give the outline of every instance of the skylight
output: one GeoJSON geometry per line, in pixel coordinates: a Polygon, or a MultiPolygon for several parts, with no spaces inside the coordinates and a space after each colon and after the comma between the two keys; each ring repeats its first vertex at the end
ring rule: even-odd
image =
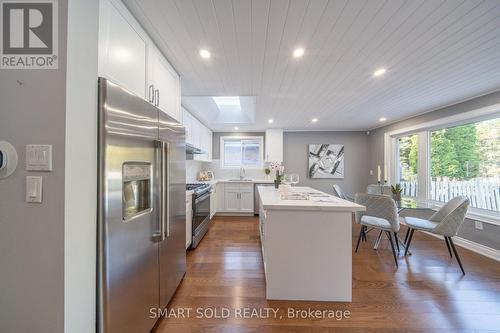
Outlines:
{"type": "Polygon", "coordinates": [[[212,98],[216,104],[219,109],[219,110],[228,109],[237,110],[241,111],[240,97],[238,96],[214,96],[212,98]]]}

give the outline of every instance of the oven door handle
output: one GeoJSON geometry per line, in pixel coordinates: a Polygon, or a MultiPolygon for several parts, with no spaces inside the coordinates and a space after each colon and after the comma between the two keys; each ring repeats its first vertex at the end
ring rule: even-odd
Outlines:
{"type": "Polygon", "coordinates": [[[195,204],[197,204],[202,201],[210,197],[210,192],[206,192],[208,193],[204,194],[200,197],[195,199],[195,204]]]}

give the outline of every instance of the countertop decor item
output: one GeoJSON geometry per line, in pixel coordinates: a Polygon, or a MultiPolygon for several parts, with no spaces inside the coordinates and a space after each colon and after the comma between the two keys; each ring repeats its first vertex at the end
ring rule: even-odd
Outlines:
{"type": "Polygon", "coordinates": [[[276,190],[278,188],[282,180],[284,172],[284,166],[280,163],[282,162],[271,162],[269,168],[275,173],[276,177],[274,181],[276,190]]]}
{"type": "Polygon", "coordinates": [[[403,189],[401,186],[401,184],[394,184],[396,185],[391,185],[391,189],[393,201],[394,200],[398,206],[399,207],[401,203],[401,198],[403,189]]]}
{"type": "Polygon", "coordinates": [[[270,179],[270,177],[271,169],[268,167],[267,166],[264,170],[265,174],[266,174],[266,178],[269,179],[270,179]]]}

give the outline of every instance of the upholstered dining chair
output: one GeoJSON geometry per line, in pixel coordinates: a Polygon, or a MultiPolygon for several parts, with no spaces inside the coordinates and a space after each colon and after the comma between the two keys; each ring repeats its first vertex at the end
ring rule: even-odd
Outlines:
{"type": "Polygon", "coordinates": [[[406,246],[405,255],[407,254],[415,230],[426,231],[438,235],[443,236],[450,256],[453,257],[451,249],[452,249],[462,272],[465,275],[464,269],[457,251],[453,242],[452,237],[456,236],[464,220],[469,204],[469,199],[464,196],[459,196],[450,200],[427,220],[413,217],[405,217],[405,221],[409,229],[409,235],[406,246]]]}
{"type": "Polygon", "coordinates": [[[399,246],[397,238],[397,233],[400,227],[398,212],[395,202],[390,196],[361,193],[356,193],[354,202],[366,206],[366,210],[362,212],[356,212],[355,217],[356,221],[361,225],[361,228],[357,243],[355,252],[357,252],[359,247],[360,241],[364,236],[367,227],[380,230],[386,233],[390,243],[396,267],[398,267],[397,254],[396,256],[395,243],[399,252],[399,246]]]}
{"type": "Polygon", "coordinates": [[[333,195],[342,199],[350,201],[354,201],[354,198],[342,190],[342,188],[337,184],[333,184],[333,195]]]}

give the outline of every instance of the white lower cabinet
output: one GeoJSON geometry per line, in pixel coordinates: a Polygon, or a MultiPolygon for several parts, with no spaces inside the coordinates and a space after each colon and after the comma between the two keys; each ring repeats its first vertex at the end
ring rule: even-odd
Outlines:
{"type": "Polygon", "coordinates": [[[253,184],[246,184],[241,186],[240,187],[240,211],[242,212],[249,213],[253,213],[254,211],[254,201],[253,184]]]}
{"type": "Polygon", "coordinates": [[[241,183],[225,183],[224,186],[224,203],[223,212],[230,213],[232,212],[237,213],[253,213],[254,209],[254,205],[253,184],[241,183]]]}
{"type": "Polygon", "coordinates": [[[216,206],[217,212],[224,212],[225,210],[225,184],[223,183],[217,183],[216,188],[217,193],[216,200],[216,206]]]}
{"type": "Polygon", "coordinates": [[[240,197],[239,186],[231,184],[226,184],[225,189],[225,200],[224,211],[229,212],[238,212],[240,209],[240,197]]]}
{"type": "Polygon", "coordinates": [[[192,239],[192,219],[193,215],[192,204],[192,194],[186,194],[186,250],[191,245],[192,239]]]}
{"type": "Polygon", "coordinates": [[[213,186],[212,187],[212,192],[210,198],[210,218],[213,218],[217,211],[217,186],[215,185],[213,186]]]}

